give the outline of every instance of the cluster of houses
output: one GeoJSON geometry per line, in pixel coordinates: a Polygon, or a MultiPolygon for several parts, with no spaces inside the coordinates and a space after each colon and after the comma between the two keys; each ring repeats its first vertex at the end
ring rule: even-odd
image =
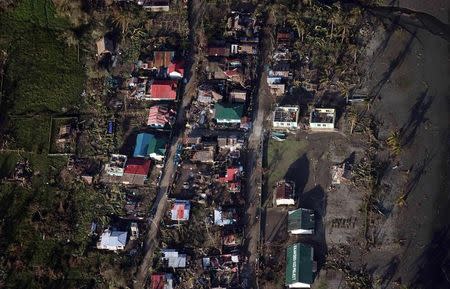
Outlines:
{"type": "MultiPolygon", "coordinates": [[[[134,135],[134,144],[128,154],[111,154],[103,167],[101,181],[110,184],[119,184],[131,187],[141,187],[146,186],[153,167],[164,168],[167,147],[169,143],[169,136],[177,114],[177,101],[180,93],[179,88],[184,75],[184,64],[183,55],[179,55],[173,50],[155,50],[149,57],[136,62],[127,83],[127,97],[132,100],[145,102],[149,104],[146,128],[139,131],[134,135]]],[[[129,194],[127,198],[127,203],[125,210],[131,220],[137,219],[121,229],[111,227],[106,229],[100,237],[97,248],[108,250],[123,250],[128,241],[138,237],[138,222],[144,218],[146,212],[140,212],[138,207],[139,203],[135,195],[129,194]]],[[[183,216],[179,216],[178,210],[173,214],[183,221],[183,216]]],[[[170,275],[158,280],[171,280],[170,275]]],[[[146,3],[154,3],[158,1],[147,1],[146,3]]],[[[180,207],[186,205],[182,203],[180,207]]]]}
{"type": "Polygon", "coordinates": [[[245,145],[245,132],[250,128],[251,120],[247,117],[251,99],[249,85],[252,81],[253,57],[258,53],[258,33],[259,27],[256,20],[250,14],[233,11],[229,15],[225,32],[226,40],[211,41],[207,48],[208,63],[206,68],[207,79],[198,86],[197,92],[186,114],[186,126],[182,147],[178,148],[175,160],[178,170],[175,176],[176,184],[169,194],[169,206],[164,219],[164,229],[174,230],[191,222],[200,222],[192,215],[194,210],[201,211],[200,215],[205,216],[201,221],[209,230],[220,233],[220,242],[213,248],[203,248],[204,252],[214,252],[202,256],[199,261],[182,248],[187,244],[163,248],[160,255],[162,266],[160,272],[152,275],[152,288],[163,282],[169,288],[178,275],[177,271],[192,268],[199,262],[203,271],[196,276],[212,288],[232,288],[239,285],[240,279],[242,228],[241,222],[244,202],[244,189],[245,175],[241,157],[241,152],[245,145]]]}
{"type": "MultiPolygon", "coordinates": [[[[294,36],[292,32],[281,28],[276,35],[276,48],[272,55],[272,61],[267,73],[267,84],[272,95],[276,98],[282,98],[287,94],[291,93],[291,84],[294,74],[294,70],[291,65],[294,52],[292,42],[294,36]]],[[[300,109],[298,104],[290,105],[277,105],[273,111],[272,126],[274,130],[290,131],[300,129],[299,123],[300,109]]],[[[312,107],[309,112],[309,122],[308,126],[311,131],[335,131],[336,111],[332,108],[326,108],[312,107]]],[[[307,69],[308,65],[303,65],[300,77],[303,89],[310,92],[315,92],[318,87],[310,88],[312,79],[308,76],[312,72],[307,69]]]]}
{"type": "MultiPolygon", "coordinates": [[[[278,182],[275,186],[273,194],[274,207],[288,207],[287,218],[287,230],[290,235],[314,235],[316,223],[315,220],[315,214],[313,210],[305,208],[295,208],[297,201],[295,187],[295,183],[285,180],[278,182]]],[[[314,276],[316,271],[316,263],[314,260],[314,250],[312,246],[302,243],[295,243],[287,247],[286,252],[286,261],[285,284],[288,288],[310,288],[314,280],[314,276]]]]}

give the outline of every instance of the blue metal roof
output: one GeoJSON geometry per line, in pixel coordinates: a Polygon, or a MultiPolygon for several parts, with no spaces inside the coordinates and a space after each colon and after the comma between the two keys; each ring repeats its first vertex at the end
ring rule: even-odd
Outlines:
{"type": "Polygon", "coordinates": [[[148,147],[153,138],[155,137],[151,134],[145,133],[141,133],[139,134],[138,134],[136,139],[136,143],[133,155],[135,157],[146,157],[148,154],[148,147]]]}

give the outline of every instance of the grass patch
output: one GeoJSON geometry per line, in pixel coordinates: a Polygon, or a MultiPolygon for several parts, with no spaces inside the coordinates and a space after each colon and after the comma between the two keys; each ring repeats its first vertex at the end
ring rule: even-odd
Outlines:
{"type": "Polygon", "coordinates": [[[42,116],[34,116],[36,117],[20,118],[15,118],[10,120],[9,129],[11,135],[15,141],[15,147],[18,149],[23,149],[26,151],[41,154],[47,154],[49,149],[50,121],[50,117],[42,116]]]}
{"type": "Polygon", "coordinates": [[[46,0],[24,0],[13,10],[0,15],[0,49],[5,50],[7,54],[6,68],[3,89],[2,108],[3,112],[7,111],[11,115],[45,112],[49,113],[56,112],[72,111],[79,101],[85,76],[82,65],[78,61],[76,50],[72,47],[68,47],[59,36],[62,31],[69,29],[69,24],[66,20],[56,17],[52,1],[46,0]]]}
{"type": "Polygon", "coordinates": [[[301,157],[302,154],[306,152],[306,142],[301,140],[299,141],[289,138],[284,141],[280,142],[273,139],[269,140],[268,149],[267,155],[269,172],[268,181],[268,186],[269,192],[272,188],[276,182],[284,178],[291,164],[301,157]]]}

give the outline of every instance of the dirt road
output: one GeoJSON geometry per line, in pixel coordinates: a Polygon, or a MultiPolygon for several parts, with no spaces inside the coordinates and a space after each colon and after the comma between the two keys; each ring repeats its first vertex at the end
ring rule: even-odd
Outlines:
{"type": "Polygon", "coordinates": [[[188,62],[190,66],[189,73],[185,76],[188,81],[185,87],[182,102],[178,112],[176,125],[173,130],[172,142],[168,153],[166,157],[166,163],[164,167],[157,196],[151,210],[155,214],[149,218],[149,228],[145,238],[143,251],[144,255],[143,259],[137,270],[136,276],[134,281],[133,288],[138,289],[146,288],[148,284],[148,272],[150,268],[153,255],[155,249],[158,244],[157,234],[160,222],[165,212],[169,190],[172,185],[177,168],[174,163],[174,159],[178,145],[182,143],[182,139],[185,126],[185,111],[188,105],[191,103],[196,83],[197,52],[196,45],[196,32],[201,18],[204,11],[204,2],[200,0],[189,1],[189,19],[190,33],[189,37],[192,46],[189,57],[188,62]]]}
{"type": "Polygon", "coordinates": [[[259,78],[256,93],[254,96],[254,117],[252,130],[249,136],[248,140],[246,160],[247,186],[245,240],[244,246],[249,257],[249,262],[245,264],[242,271],[244,288],[258,288],[256,277],[259,257],[260,227],[261,193],[262,187],[262,158],[263,156],[262,149],[264,133],[264,122],[270,110],[270,102],[272,98],[268,90],[266,79],[267,75],[264,69],[269,60],[269,54],[272,50],[272,43],[271,39],[272,28],[269,16],[269,21],[264,25],[263,34],[260,38],[261,39],[259,60],[257,74],[259,78]]]}

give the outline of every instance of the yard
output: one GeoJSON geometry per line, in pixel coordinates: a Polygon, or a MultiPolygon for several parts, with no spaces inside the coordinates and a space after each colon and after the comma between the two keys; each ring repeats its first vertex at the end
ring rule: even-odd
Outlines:
{"type": "Polygon", "coordinates": [[[294,136],[290,136],[284,141],[278,141],[270,139],[268,143],[267,156],[267,167],[269,171],[267,182],[267,188],[269,192],[269,196],[276,182],[290,176],[293,172],[291,170],[292,166],[298,162],[295,160],[301,160],[302,155],[306,153],[307,144],[305,140],[296,140],[294,136]]]}

